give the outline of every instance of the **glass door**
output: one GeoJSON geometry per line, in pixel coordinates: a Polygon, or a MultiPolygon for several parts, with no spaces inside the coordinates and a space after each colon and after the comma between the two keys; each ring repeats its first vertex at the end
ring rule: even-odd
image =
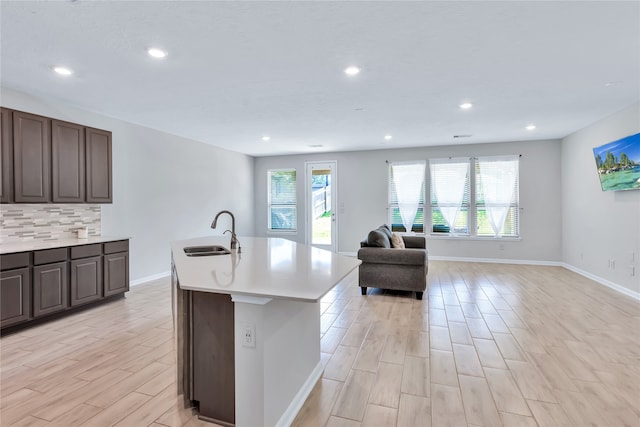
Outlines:
{"type": "Polygon", "coordinates": [[[337,194],[336,167],[336,161],[330,162],[308,162],[306,171],[307,217],[307,241],[313,246],[328,250],[335,252],[337,248],[336,223],[337,194]]]}

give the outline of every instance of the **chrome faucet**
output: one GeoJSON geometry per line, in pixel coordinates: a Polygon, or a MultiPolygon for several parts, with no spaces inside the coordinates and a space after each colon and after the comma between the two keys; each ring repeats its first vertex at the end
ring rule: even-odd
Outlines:
{"type": "Polygon", "coordinates": [[[230,245],[231,249],[237,249],[238,243],[238,242],[235,231],[235,218],[233,214],[229,211],[227,210],[223,210],[219,212],[218,212],[215,217],[211,225],[211,229],[215,229],[217,225],[217,221],[220,215],[225,213],[230,215],[232,221],[231,240],[230,245]]]}

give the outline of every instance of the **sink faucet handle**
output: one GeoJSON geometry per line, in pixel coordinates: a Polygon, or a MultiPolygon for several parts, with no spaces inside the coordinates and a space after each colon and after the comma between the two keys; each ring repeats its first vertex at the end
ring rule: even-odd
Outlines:
{"type": "Polygon", "coordinates": [[[227,229],[227,230],[224,231],[223,234],[226,234],[226,232],[230,232],[231,234],[231,245],[230,243],[231,249],[236,249],[237,247],[240,252],[239,242],[235,233],[235,232],[232,231],[227,229]]]}

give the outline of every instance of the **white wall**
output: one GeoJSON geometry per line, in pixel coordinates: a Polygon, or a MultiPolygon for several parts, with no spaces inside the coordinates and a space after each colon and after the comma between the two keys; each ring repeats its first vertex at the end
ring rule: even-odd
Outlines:
{"type": "Polygon", "coordinates": [[[577,269],[635,292],[640,292],[640,190],[602,192],[600,185],[592,149],[597,146],[640,132],[640,104],[636,104],[598,122],[563,139],[561,145],[562,156],[563,242],[563,258],[564,262],[577,269]],[[609,268],[609,260],[615,260],[615,268],[609,268]],[[635,270],[635,276],[631,276],[632,266],[635,270]]]}
{"type": "Polygon", "coordinates": [[[169,241],[205,235],[221,234],[231,223],[225,215],[217,230],[211,230],[210,225],[216,213],[224,209],[232,210],[236,217],[236,230],[239,236],[250,236],[254,234],[253,158],[248,156],[68,106],[43,100],[5,88],[1,88],[1,106],[113,131],[113,204],[102,205],[102,235],[131,237],[130,248],[130,278],[134,280],[167,272],[170,268],[170,256],[169,241]]]}
{"type": "Polygon", "coordinates": [[[338,160],[338,207],[344,206],[343,212],[338,209],[338,252],[356,252],[360,242],[367,234],[369,230],[387,222],[387,161],[438,158],[453,156],[471,156],[521,154],[520,177],[521,241],[495,240],[456,240],[428,237],[428,246],[431,256],[477,258],[510,259],[533,261],[561,262],[561,203],[560,180],[560,142],[556,140],[544,141],[442,146],[432,147],[286,156],[262,157],[255,160],[255,192],[256,220],[255,231],[257,236],[267,236],[267,169],[295,167],[298,172],[298,231],[296,235],[283,236],[299,242],[305,242],[305,216],[307,212],[304,201],[304,161],[338,160]]]}

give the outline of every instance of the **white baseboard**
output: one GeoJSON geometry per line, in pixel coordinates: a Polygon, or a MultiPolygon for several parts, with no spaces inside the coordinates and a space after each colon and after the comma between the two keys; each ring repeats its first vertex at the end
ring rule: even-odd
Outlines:
{"type": "Polygon", "coordinates": [[[357,257],[357,252],[338,252],[339,255],[347,256],[352,257],[357,257]]]}
{"type": "Polygon", "coordinates": [[[486,263],[509,264],[535,265],[550,266],[564,266],[561,262],[556,261],[534,260],[509,259],[493,258],[484,258],[462,257],[433,256],[432,256],[429,256],[429,260],[438,261],[468,262],[486,263]]]}
{"type": "Polygon", "coordinates": [[[323,367],[322,362],[320,360],[309,376],[278,421],[275,427],[286,427],[290,426],[317,382],[323,373],[323,367]]]}
{"type": "Polygon", "coordinates": [[[603,278],[578,268],[566,263],[562,263],[561,266],[569,270],[581,275],[598,283],[602,285],[617,291],[630,297],[640,301],[640,292],[637,292],[622,286],[603,278]]]}
{"type": "MultiPolygon", "coordinates": [[[[639,301],[640,301],[640,293],[622,286],[603,278],[590,273],[563,262],[557,261],[533,260],[509,259],[485,258],[462,257],[430,256],[429,259],[435,261],[470,262],[485,263],[535,265],[548,266],[560,266],[592,280],[602,285],[610,288],[639,301]]],[[[340,255],[355,256],[355,253],[345,252],[341,252],[340,255]]]]}
{"type": "Polygon", "coordinates": [[[144,277],[130,281],[130,287],[132,287],[149,282],[151,281],[161,279],[170,276],[170,271],[166,271],[161,273],[144,277]]]}

